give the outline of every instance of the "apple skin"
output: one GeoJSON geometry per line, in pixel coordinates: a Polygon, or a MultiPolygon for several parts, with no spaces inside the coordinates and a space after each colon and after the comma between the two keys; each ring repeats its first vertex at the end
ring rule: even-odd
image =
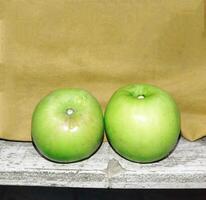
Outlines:
{"type": "Polygon", "coordinates": [[[89,157],[96,151],[101,144],[103,139],[104,129],[103,114],[99,103],[90,93],[82,89],[59,89],[52,92],[41,100],[36,107],[33,113],[31,131],[33,142],[40,153],[41,154],[48,159],[53,161],[66,163],[79,161],[89,157]]]}
{"type": "Polygon", "coordinates": [[[178,140],[180,132],[180,112],[173,98],[166,92],[157,87],[147,84],[131,84],[118,89],[112,96],[106,108],[104,120],[105,120],[105,126],[107,138],[114,150],[123,157],[134,162],[148,163],[160,160],[167,156],[174,148],[178,140]]]}

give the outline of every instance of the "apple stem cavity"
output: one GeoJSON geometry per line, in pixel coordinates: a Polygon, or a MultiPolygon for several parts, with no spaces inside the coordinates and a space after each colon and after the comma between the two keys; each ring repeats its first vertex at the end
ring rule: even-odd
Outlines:
{"type": "Polygon", "coordinates": [[[74,109],[70,108],[66,110],[66,114],[69,116],[74,115],[72,114],[76,111],[74,109]]]}
{"type": "Polygon", "coordinates": [[[137,99],[141,100],[145,98],[145,96],[143,95],[139,95],[138,94],[137,99]]]}

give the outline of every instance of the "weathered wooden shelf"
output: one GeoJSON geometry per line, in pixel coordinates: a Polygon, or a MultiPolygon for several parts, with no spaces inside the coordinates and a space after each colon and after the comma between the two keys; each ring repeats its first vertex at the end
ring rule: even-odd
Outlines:
{"type": "Polygon", "coordinates": [[[174,152],[170,156],[163,160],[152,164],[139,164],[128,161],[122,158],[112,150],[108,143],[103,143],[103,144],[97,153],[88,159],[81,162],[70,164],[60,164],[48,161],[40,156],[34,148],[31,142],[18,142],[0,141],[0,185],[16,185],[39,186],[79,187],[90,188],[173,188],[206,188],[206,138],[195,142],[189,142],[182,138],[181,138],[174,152]]]}

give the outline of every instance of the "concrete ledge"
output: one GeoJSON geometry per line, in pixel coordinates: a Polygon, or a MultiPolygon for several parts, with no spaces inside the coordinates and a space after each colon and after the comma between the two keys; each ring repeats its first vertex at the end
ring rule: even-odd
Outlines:
{"type": "Polygon", "coordinates": [[[122,158],[113,151],[107,142],[103,143],[103,144],[97,153],[90,158],[81,162],[70,164],[60,164],[48,161],[40,156],[33,147],[32,143],[20,142],[0,141],[0,185],[15,185],[38,186],[78,187],[87,188],[206,188],[206,138],[195,142],[189,142],[182,138],[181,138],[174,152],[168,157],[162,161],[151,164],[139,164],[128,161],[122,158]]]}

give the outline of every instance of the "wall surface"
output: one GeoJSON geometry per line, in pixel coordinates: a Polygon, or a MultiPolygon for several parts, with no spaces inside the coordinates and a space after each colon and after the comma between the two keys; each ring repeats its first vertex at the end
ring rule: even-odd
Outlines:
{"type": "Polygon", "coordinates": [[[87,89],[98,98],[104,109],[113,92],[121,86],[130,83],[149,83],[159,86],[172,94],[177,102],[182,112],[182,133],[187,139],[194,140],[205,135],[206,107],[205,101],[206,95],[206,52],[204,0],[164,0],[112,1],[100,0],[102,1],[44,0],[33,1],[33,0],[12,1],[1,0],[0,5],[0,104],[1,108],[0,121],[0,136],[3,138],[19,140],[30,140],[30,134],[31,118],[34,107],[40,99],[49,92],[59,87],[78,87],[87,89]]]}

